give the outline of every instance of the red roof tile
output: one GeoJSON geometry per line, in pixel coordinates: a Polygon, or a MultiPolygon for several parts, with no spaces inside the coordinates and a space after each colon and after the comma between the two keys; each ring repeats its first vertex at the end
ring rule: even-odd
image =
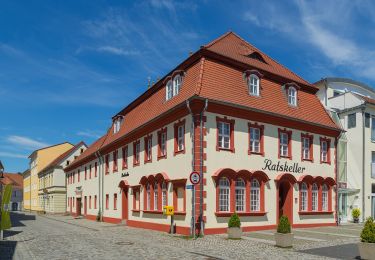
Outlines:
{"type": "Polygon", "coordinates": [[[12,187],[16,187],[22,189],[23,187],[23,177],[21,174],[13,173],[4,173],[4,178],[2,179],[0,179],[0,182],[4,185],[6,185],[10,184],[14,186],[12,187]]]}
{"type": "Polygon", "coordinates": [[[183,79],[182,87],[179,94],[168,101],[165,101],[165,77],[158,82],[120,112],[124,117],[123,125],[118,133],[114,134],[111,127],[106,134],[94,143],[65,170],[69,170],[90,158],[94,159],[94,153],[100,149],[116,141],[155,118],[165,113],[194,96],[199,96],[213,100],[223,101],[271,113],[333,128],[339,129],[330,117],[318,99],[314,94],[317,88],[306,81],[233,33],[229,32],[203,47],[178,66],[175,69],[183,69],[186,73],[183,79]],[[280,77],[285,80],[283,84],[293,82],[305,86],[298,94],[298,108],[293,108],[288,105],[286,96],[282,89],[282,83],[276,83],[266,78],[262,80],[261,98],[248,96],[246,83],[242,76],[243,72],[221,62],[216,62],[210,57],[203,57],[210,54],[204,50],[245,65],[250,69],[258,69],[280,77]],[[247,57],[255,52],[265,63],[256,58],[247,57]],[[305,90],[310,90],[308,94],[305,90]]]}

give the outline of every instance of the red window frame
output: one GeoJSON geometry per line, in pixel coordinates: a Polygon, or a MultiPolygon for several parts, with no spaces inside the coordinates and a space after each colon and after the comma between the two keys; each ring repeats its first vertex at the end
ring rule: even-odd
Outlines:
{"type": "Polygon", "coordinates": [[[313,150],[313,146],[314,136],[310,134],[306,133],[307,134],[301,133],[301,161],[309,161],[314,162],[313,150]],[[310,158],[305,159],[304,157],[303,159],[303,143],[303,139],[308,139],[309,141],[309,152],[310,158]]]}
{"type": "Polygon", "coordinates": [[[95,195],[94,198],[94,209],[97,209],[97,195],[95,195]]]}
{"type": "Polygon", "coordinates": [[[106,210],[110,209],[109,208],[109,194],[106,194],[106,210]]]}
{"type": "Polygon", "coordinates": [[[126,144],[126,146],[122,148],[122,169],[127,169],[128,167],[128,147],[126,144]]]}
{"type": "Polygon", "coordinates": [[[281,129],[279,127],[278,132],[278,158],[286,158],[292,160],[292,132],[291,130],[281,129]],[[284,133],[288,135],[288,155],[286,156],[282,156],[280,152],[280,147],[281,133],[284,133]]]}
{"type": "Polygon", "coordinates": [[[140,150],[139,148],[138,160],[136,160],[136,147],[138,144],[140,148],[140,140],[136,140],[138,141],[133,142],[133,166],[139,166],[140,164],[140,150]]]}
{"type": "Polygon", "coordinates": [[[87,166],[85,166],[85,180],[87,180],[87,166]]]}
{"type": "Polygon", "coordinates": [[[95,162],[94,167],[95,165],[94,173],[95,175],[93,176],[97,177],[97,162],[95,162]]]}
{"type": "Polygon", "coordinates": [[[159,131],[157,132],[158,140],[158,153],[157,158],[158,160],[162,159],[166,159],[167,157],[167,127],[163,128],[159,131]],[[165,153],[166,154],[162,155],[161,144],[162,138],[161,138],[163,133],[166,136],[165,141],[165,153]]]}
{"type": "Polygon", "coordinates": [[[109,173],[109,155],[108,153],[105,157],[105,175],[108,175],[109,173]]]}
{"type": "Polygon", "coordinates": [[[137,202],[136,197],[138,193],[138,197],[140,200],[140,185],[136,185],[138,186],[134,186],[132,187],[133,193],[133,211],[137,212],[140,211],[140,207],[139,209],[140,203],[137,207],[137,202]]]}
{"type": "Polygon", "coordinates": [[[89,197],[89,209],[91,209],[91,194],[89,197]]]}
{"type": "Polygon", "coordinates": [[[114,193],[114,210],[117,210],[117,193],[114,193]]]}
{"type": "Polygon", "coordinates": [[[144,163],[148,163],[152,162],[152,146],[153,148],[152,139],[152,134],[149,135],[145,137],[144,138],[144,163]],[[151,146],[149,151],[148,149],[148,143],[150,139],[151,141],[151,146]]]}
{"type": "Polygon", "coordinates": [[[331,163],[331,139],[323,137],[320,137],[320,162],[321,164],[325,163],[330,165],[331,163]],[[322,142],[327,142],[327,161],[323,161],[322,158],[322,142]]]}
{"type": "Polygon", "coordinates": [[[92,175],[92,166],[90,163],[89,168],[89,179],[91,179],[92,175]]]}
{"type": "Polygon", "coordinates": [[[310,180],[311,181],[304,180],[299,183],[299,212],[297,212],[301,215],[314,215],[325,214],[329,214],[333,213],[332,208],[332,186],[328,183],[320,181],[310,180]],[[301,187],[303,182],[307,185],[308,191],[308,200],[307,211],[301,211],[301,187]],[[316,211],[312,211],[312,186],[314,183],[317,184],[318,188],[317,209],[316,211]],[[328,205],[326,212],[322,210],[322,188],[325,183],[328,189],[327,203],[328,205]]]}
{"type": "Polygon", "coordinates": [[[175,214],[186,214],[186,180],[181,180],[183,181],[172,181],[173,189],[173,203],[175,214]],[[178,189],[179,189],[182,188],[184,192],[183,195],[183,205],[181,210],[178,206],[178,189]]]}
{"type": "Polygon", "coordinates": [[[233,119],[227,119],[227,117],[222,118],[218,117],[216,117],[216,130],[217,134],[216,149],[218,151],[229,151],[233,153],[235,152],[234,143],[234,128],[235,120],[233,119]],[[219,122],[226,123],[228,123],[230,126],[230,144],[229,149],[223,148],[219,146],[219,122]]]}
{"type": "Polygon", "coordinates": [[[113,172],[117,172],[118,170],[118,152],[116,149],[113,153],[113,172]]]}
{"type": "Polygon", "coordinates": [[[185,119],[184,119],[174,124],[174,155],[180,154],[184,154],[186,149],[186,143],[185,136],[186,134],[185,119]],[[181,126],[183,126],[183,146],[184,146],[182,150],[179,150],[178,143],[178,128],[181,126]]]}
{"type": "Polygon", "coordinates": [[[248,131],[249,133],[248,138],[249,144],[248,149],[248,153],[249,155],[254,154],[256,154],[264,156],[264,125],[260,125],[257,123],[248,123],[248,131]],[[251,149],[251,145],[250,141],[251,137],[251,128],[258,128],[260,133],[260,142],[259,147],[260,145],[260,151],[258,152],[252,152],[251,149]]]}

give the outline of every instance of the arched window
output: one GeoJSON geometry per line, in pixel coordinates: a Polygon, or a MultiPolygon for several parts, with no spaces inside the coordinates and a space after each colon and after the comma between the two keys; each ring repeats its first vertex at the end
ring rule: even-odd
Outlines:
{"type": "Polygon", "coordinates": [[[328,209],[328,188],[326,184],[325,183],[322,187],[322,211],[327,211],[328,209]]]}
{"type": "Polygon", "coordinates": [[[219,181],[219,211],[229,211],[229,205],[230,197],[229,199],[230,189],[230,184],[228,179],[224,177],[221,177],[219,181]]]}
{"type": "Polygon", "coordinates": [[[168,100],[172,98],[173,96],[173,87],[172,82],[173,81],[169,80],[166,85],[166,100],[168,100]]]}
{"type": "Polygon", "coordinates": [[[179,93],[181,86],[182,79],[180,75],[176,75],[173,80],[173,96],[177,95],[179,93]]]}
{"type": "Polygon", "coordinates": [[[315,182],[312,186],[312,211],[317,211],[318,209],[318,187],[316,183],[315,182]]]}
{"type": "Polygon", "coordinates": [[[301,203],[300,205],[301,209],[299,210],[303,211],[307,211],[308,209],[308,196],[307,187],[306,183],[302,183],[301,185],[300,196],[301,203]]]}
{"type": "Polygon", "coordinates": [[[162,210],[164,207],[165,206],[167,206],[167,186],[165,182],[163,182],[162,185],[162,208],[163,206],[162,210]]]}
{"type": "Polygon", "coordinates": [[[157,211],[158,209],[158,186],[156,182],[154,185],[154,192],[153,190],[154,194],[154,210],[157,211]]]}
{"type": "Polygon", "coordinates": [[[243,179],[239,178],[238,178],[235,183],[235,208],[237,212],[240,212],[245,211],[245,183],[243,179]]]}
{"type": "Polygon", "coordinates": [[[249,93],[250,95],[259,96],[259,77],[254,74],[251,74],[249,77],[248,83],[249,93]]]}
{"type": "Polygon", "coordinates": [[[151,198],[150,188],[150,184],[147,184],[146,189],[146,201],[147,205],[146,206],[146,210],[150,210],[151,198]]]}
{"type": "Polygon", "coordinates": [[[288,102],[290,105],[297,106],[297,92],[296,88],[292,87],[289,87],[288,90],[288,102]]]}
{"type": "Polygon", "coordinates": [[[250,210],[253,211],[260,211],[260,185],[257,179],[253,179],[251,182],[250,195],[250,210]]]}

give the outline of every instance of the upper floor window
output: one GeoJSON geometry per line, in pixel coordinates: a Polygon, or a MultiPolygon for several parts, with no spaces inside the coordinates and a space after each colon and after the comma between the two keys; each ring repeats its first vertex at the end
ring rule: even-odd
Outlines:
{"type": "Polygon", "coordinates": [[[259,96],[259,84],[259,77],[254,74],[252,74],[249,76],[248,85],[249,89],[249,93],[250,95],[259,96]]]}
{"type": "Polygon", "coordinates": [[[302,155],[302,160],[313,160],[313,135],[305,134],[301,134],[302,155]]]}
{"type": "Polygon", "coordinates": [[[122,168],[124,169],[128,168],[128,146],[126,146],[122,148],[122,168]]]}
{"type": "Polygon", "coordinates": [[[109,154],[105,156],[105,174],[108,174],[109,172],[109,154]]]}
{"type": "Polygon", "coordinates": [[[321,163],[330,163],[330,140],[326,138],[321,138],[320,141],[321,150],[320,155],[321,159],[321,163]]]}
{"type": "Polygon", "coordinates": [[[139,165],[140,161],[140,140],[139,140],[133,143],[133,164],[135,165],[139,165]]]}
{"type": "Polygon", "coordinates": [[[181,89],[182,81],[182,76],[178,74],[174,78],[169,80],[166,85],[166,100],[168,100],[177,95],[178,95],[181,89]]]}
{"type": "Polygon", "coordinates": [[[175,142],[174,150],[174,154],[183,153],[185,152],[185,120],[182,120],[182,121],[175,124],[174,127],[174,144],[175,142]]]}
{"type": "Polygon", "coordinates": [[[230,124],[225,122],[218,122],[218,144],[219,148],[228,149],[230,148],[230,124]]]}
{"type": "Polygon", "coordinates": [[[279,157],[286,157],[291,159],[292,155],[291,146],[291,138],[292,132],[290,131],[283,130],[279,129],[279,157]]]}
{"type": "Polygon", "coordinates": [[[119,132],[121,125],[123,121],[123,119],[121,116],[117,118],[114,120],[114,131],[113,129],[114,133],[115,133],[119,132]]]}
{"type": "Polygon", "coordinates": [[[348,129],[353,128],[357,127],[356,126],[356,113],[352,113],[354,114],[349,114],[348,117],[348,129]]]}
{"type": "Polygon", "coordinates": [[[145,162],[151,162],[152,160],[152,135],[145,137],[144,141],[145,149],[145,162]]]}
{"type": "Polygon", "coordinates": [[[260,128],[252,127],[250,127],[250,152],[253,153],[260,153],[260,128]]]}
{"type": "Polygon", "coordinates": [[[113,172],[116,172],[118,169],[118,152],[116,149],[113,153],[113,172]]]}
{"type": "Polygon", "coordinates": [[[177,95],[179,93],[181,86],[182,79],[180,75],[176,75],[173,80],[173,96],[177,95]]]}
{"type": "Polygon", "coordinates": [[[374,143],[375,141],[375,117],[372,117],[371,120],[371,139],[374,143]]]}
{"type": "Polygon", "coordinates": [[[293,106],[297,106],[297,91],[295,87],[289,87],[287,93],[288,91],[288,103],[293,106]]]}
{"type": "Polygon", "coordinates": [[[167,154],[167,129],[165,128],[159,131],[158,132],[158,159],[165,158],[167,154]]]}
{"type": "Polygon", "coordinates": [[[68,166],[70,162],[68,159],[66,162],[66,166],[68,166]]]}
{"type": "Polygon", "coordinates": [[[173,87],[172,80],[169,80],[166,85],[166,100],[168,100],[172,98],[173,96],[173,87]]]}

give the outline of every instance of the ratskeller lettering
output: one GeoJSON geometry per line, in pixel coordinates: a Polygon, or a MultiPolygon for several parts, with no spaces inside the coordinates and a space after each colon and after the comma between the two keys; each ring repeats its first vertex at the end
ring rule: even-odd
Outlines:
{"type": "Polygon", "coordinates": [[[288,163],[286,162],[282,163],[279,161],[276,163],[272,163],[272,160],[268,159],[266,159],[264,160],[265,166],[261,169],[263,170],[276,171],[280,171],[298,173],[303,173],[303,172],[305,169],[305,167],[300,167],[298,163],[293,163],[293,165],[288,165],[288,163]]]}

